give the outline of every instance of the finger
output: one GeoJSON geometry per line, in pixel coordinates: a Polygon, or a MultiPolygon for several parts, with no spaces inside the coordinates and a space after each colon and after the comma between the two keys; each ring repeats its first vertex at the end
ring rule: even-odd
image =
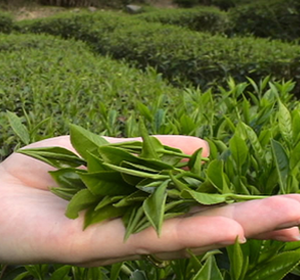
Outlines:
{"type": "Polygon", "coordinates": [[[250,237],[279,229],[288,228],[299,225],[300,221],[300,195],[293,196],[293,198],[283,195],[279,195],[263,199],[231,204],[226,206],[214,208],[206,211],[202,211],[199,215],[212,216],[222,216],[230,218],[239,223],[244,229],[246,237],[250,237]]]}
{"type": "Polygon", "coordinates": [[[68,233],[68,238],[57,247],[61,249],[60,255],[53,257],[60,259],[65,262],[79,264],[88,264],[103,263],[108,264],[117,258],[118,260],[131,258],[138,259],[142,255],[156,254],[165,258],[171,259],[174,258],[174,252],[182,252],[175,257],[186,257],[185,248],[199,248],[203,247],[206,250],[217,247],[218,248],[233,244],[238,236],[244,243],[244,232],[240,225],[231,219],[220,217],[190,217],[188,218],[178,218],[165,221],[163,225],[161,236],[159,238],[153,228],[149,228],[139,233],[132,235],[125,243],[123,239],[125,230],[122,223],[119,219],[103,223],[89,227],[83,232],[68,228],[64,231],[68,233]]]}
{"type": "Polygon", "coordinates": [[[300,240],[299,229],[298,227],[294,227],[286,229],[278,230],[277,230],[256,235],[257,236],[252,236],[252,238],[257,239],[267,240],[270,239],[287,242],[298,241],[300,240]]]}

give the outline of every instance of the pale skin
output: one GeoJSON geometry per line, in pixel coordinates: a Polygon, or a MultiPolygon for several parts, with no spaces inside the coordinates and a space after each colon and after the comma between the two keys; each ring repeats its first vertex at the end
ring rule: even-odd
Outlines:
{"type": "MultiPolygon", "coordinates": [[[[78,219],[72,220],[65,217],[64,212],[68,202],[54,195],[48,190],[49,186],[56,186],[48,173],[52,168],[41,162],[26,156],[14,153],[0,164],[0,263],[17,264],[50,263],[64,263],[88,267],[111,264],[118,261],[140,259],[142,255],[153,254],[160,259],[170,259],[188,257],[187,247],[197,254],[234,243],[237,236],[242,244],[248,238],[267,239],[273,239],[285,241],[294,241],[299,240],[299,231],[297,226],[300,222],[300,195],[285,195],[224,206],[201,208],[187,216],[165,221],[160,238],[156,234],[153,228],[149,228],[132,236],[124,243],[124,228],[121,219],[115,219],[91,226],[82,231],[83,218],[82,214],[78,219]]],[[[207,143],[199,138],[180,136],[157,136],[163,144],[173,146],[181,149],[186,153],[190,154],[199,147],[203,147],[205,156],[209,153],[207,143]]],[[[63,136],[34,143],[29,147],[60,146],[73,150],[68,136],[63,136]]],[[[111,142],[126,141],[130,139],[106,138],[111,142]]]]}

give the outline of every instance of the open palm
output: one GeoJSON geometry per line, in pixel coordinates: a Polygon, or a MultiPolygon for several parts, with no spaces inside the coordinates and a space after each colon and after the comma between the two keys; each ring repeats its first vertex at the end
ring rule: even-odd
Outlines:
{"type": "MultiPolygon", "coordinates": [[[[139,259],[141,255],[155,254],[158,258],[169,259],[187,257],[186,248],[190,248],[196,253],[200,253],[234,243],[237,235],[242,243],[248,238],[276,239],[286,241],[299,240],[299,232],[297,226],[300,222],[300,195],[287,195],[217,207],[209,207],[194,209],[192,213],[186,216],[165,221],[160,239],[153,228],[149,228],[139,233],[133,235],[124,243],[123,239],[125,230],[121,219],[114,219],[90,226],[86,230],[82,231],[83,219],[82,214],[78,219],[70,220],[64,214],[68,202],[56,196],[49,191],[49,187],[56,187],[55,183],[47,172],[54,169],[41,162],[21,154],[14,153],[0,164],[0,262],[24,264],[33,263],[65,263],[86,266],[93,266],[104,265],[125,260],[139,259]]],[[[157,136],[163,144],[179,148],[189,155],[202,146],[204,155],[209,153],[206,142],[198,138],[182,136],[157,136]]],[[[35,143],[29,147],[58,146],[73,150],[68,136],[62,136],[35,143]]],[[[131,139],[106,138],[111,142],[126,141],[131,139]]]]}

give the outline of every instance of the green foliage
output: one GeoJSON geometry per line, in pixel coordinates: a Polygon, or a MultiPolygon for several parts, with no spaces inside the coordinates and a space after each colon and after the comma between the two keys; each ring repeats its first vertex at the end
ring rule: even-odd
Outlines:
{"type": "MultiPolygon", "coordinates": [[[[51,36],[13,35],[1,35],[0,40],[0,57],[1,61],[0,76],[0,125],[1,129],[0,142],[0,158],[4,158],[21,144],[15,136],[14,131],[18,131],[23,143],[33,142],[57,135],[67,134],[69,130],[69,123],[79,124],[96,132],[112,136],[138,136],[138,130],[125,123],[130,119],[134,122],[133,114],[139,114],[135,103],[149,104],[151,100],[158,98],[152,104],[154,113],[158,108],[164,108],[173,98],[176,103],[176,96],[180,95],[180,91],[165,84],[159,75],[149,68],[146,74],[128,67],[122,63],[115,62],[109,58],[94,56],[83,43],[71,41],[65,41],[51,36]],[[17,115],[21,119],[16,121],[13,115],[6,114],[7,110],[17,115]],[[18,127],[23,127],[22,131],[18,127]]],[[[163,132],[158,126],[156,132],[163,132]]]]}
{"type": "Polygon", "coordinates": [[[300,5],[298,0],[273,0],[271,1],[256,1],[256,2],[238,6],[230,10],[229,14],[230,20],[233,26],[231,31],[235,36],[236,34],[245,36],[250,34],[259,37],[265,37],[275,39],[290,40],[295,40],[300,38],[300,5]]]}
{"type": "Polygon", "coordinates": [[[275,78],[295,79],[297,82],[299,78],[299,62],[300,46],[291,45],[276,41],[250,38],[225,38],[219,35],[212,36],[206,33],[195,32],[182,28],[170,25],[164,25],[157,23],[146,23],[129,16],[125,16],[115,13],[98,13],[92,16],[86,14],[76,15],[69,15],[20,23],[19,30],[23,32],[33,32],[40,33],[45,32],[56,35],[60,35],[65,38],[73,37],[87,42],[98,52],[102,54],[109,54],[118,59],[124,59],[143,69],[149,65],[156,68],[163,76],[176,85],[191,84],[205,88],[217,82],[218,85],[225,85],[228,78],[232,77],[238,82],[245,81],[245,75],[258,82],[261,76],[271,75],[275,78]]]}
{"type": "MultiPolygon", "coordinates": [[[[108,58],[93,55],[84,44],[70,40],[66,41],[46,35],[0,35],[0,79],[0,136],[1,158],[5,157],[22,144],[69,133],[69,122],[82,126],[98,135],[121,136],[141,136],[138,120],[140,115],[145,119],[147,131],[152,134],[182,134],[205,138],[209,143],[211,151],[209,159],[200,169],[197,165],[202,161],[200,149],[193,155],[189,164],[191,177],[200,172],[203,182],[198,186],[193,179],[183,183],[183,178],[169,177],[184,197],[203,203],[211,203],[204,194],[208,193],[213,202],[220,201],[233,202],[236,198],[251,199],[255,196],[299,192],[300,172],[300,104],[293,97],[296,83],[289,81],[273,82],[269,77],[256,80],[249,78],[242,84],[228,78],[226,86],[204,90],[197,88],[178,89],[167,85],[151,67],[144,73],[108,58]],[[186,191],[186,183],[195,189],[186,191]]],[[[160,263],[155,260],[120,263],[113,266],[88,269],[61,265],[0,266],[2,279],[149,279],[153,280],[170,279],[241,279],[292,279],[294,275],[299,275],[299,242],[289,243],[270,241],[249,240],[246,244],[229,247],[221,253],[216,251],[188,259],[172,261],[166,267],[158,268],[160,263]]],[[[70,26],[64,30],[74,36],[81,21],[87,21],[90,29],[79,28],[78,32],[82,38],[93,38],[94,47],[101,42],[111,42],[110,33],[118,34],[117,28],[110,28],[112,22],[128,31],[125,35],[130,36],[129,28],[134,21],[123,21],[123,17],[103,18],[102,23],[106,21],[106,34],[92,28],[99,22],[95,14],[93,22],[83,15],[78,19],[78,25],[73,25],[73,19],[68,18],[70,26]]],[[[115,144],[113,156],[111,149],[102,147],[101,152],[109,163],[103,164],[80,148],[80,154],[92,163],[86,167],[92,171],[111,167],[128,173],[121,178],[131,182],[139,176],[151,172],[156,161],[152,161],[151,166],[129,173],[128,169],[136,168],[141,169],[141,164],[133,161],[118,168],[116,162],[125,157],[115,144]]],[[[94,178],[86,179],[83,173],[71,175],[74,167],[70,166],[59,172],[51,172],[52,177],[63,185],[59,195],[70,201],[78,191],[83,190],[82,178],[91,182],[94,178]]],[[[95,214],[88,212],[88,221],[95,222],[120,214],[111,211],[110,204],[117,202],[108,198],[100,203],[95,214]]],[[[297,52],[297,47],[291,47],[285,52],[287,45],[271,42],[268,51],[273,52],[274,58],[289,58],[291,52],[297,52]]],[[[69,210],[73,217],[88,204],[95,202],[86,190],[78,199],[82,204],[69,210]]],[[[169,53],[180,40],[179,28],[168,27],[161,32],[160,39],[177,29],[177,41],[174,33],[169,46],[169,53]]],[[[127,219],[130,225],[127,235],[135,228],[141,211],[137,208],[127,219]]],[[[240,39],[240,50],[236,40],[233,45],[240,51],[252,42],[267,42],[263,40],[240,39]]],[[[230,41],[217,36],[210,38],[206,35],[199,35],[204,40],[215,44],[230,41]]],[[[124,146],[133,153],[142,148],[134,141],[124,146]]],[[[85,134],[88,138],[84,145],[92,146],[100,144],[91,135],[85,134]]],[[[152,222],[159,230],[162,209],[152,222]]],[[[158,185],[145,181],[139,188],[151,187],[153,191],[158,185]]],[[[145,208],[149,215],[153,212],[151,199],[145,208]]],[[[156,158],[157,154],[148,149],[143,155],[156,158]]],[[[63,27],[58,24],[53,27],[57,35],[63,27]]],[[[224,53],[230,57],[231,51],[223,45],[224,53]]],[[[244,59],[242,55],[234,60],[237,65],[244,59]]],[[[247,53],[255,62],[250,46],[247,53]]],[[[142,38],[150,44],[154,37],[142,38]]],[[[72,154],[62,154],[69,159],[74,160],[72,154]]],[[[267,50],[260,57],[271,57],[267,50]]],[[[198,39],[189,41],[191,45],[199,43],[198,39]]],[[[156,142],[144,145],[151,149],[156,142]]],[[[43,20],[34,22],[36,29],[43,20]]],[[[124,37],[122,43],[131,42],[128,38],[124,37]]],[[[142,196],[132,196],[131,199],[146,198],[142,196]]],[[[136,48],[141,46],[150,51],[144,45],[137,43],[136,48]]],[[[190,52],[189,46],[180,50],[190,52]]],[[[134,32],[132,42],[139,35],[134,32]]],[[[118,196],[118,203],[126,203],[118,196]]],[[[145,32],[143,25],[137,28],[145,32]]],[[[115,52],[119,51],[115,40],[115,52]]],[[[157,33],[162,25],[157,25],[157,33]]],[[[73,140],[73,146],[79,144],[73,140]]],[[[190,32],[191,38],[196,33],[190,32]]],[[[57,158],[51,158],[56,163],[57,158]]],[[[178,161],[179,157],[171,160],[178,161]]]]}
{"type": "Polygon", "coordinates": [[[11,15],[7,13],[0,11],[0,33],[10,33],[13,29],[13,19],[11,15]]]}
{"type": "Polygon", "coordinates": [[[136,16],[137,18],[145,20],[148,22],[160,22],[164,24],[172,24],[188,28],[192,30],[205,32],[209,32],[213,34],[218,33],[223,33],[228,27],[228,19],[226,14],[218,9],[214,7],[207,7],[203,6],[198,8],[188,9],[162,9],[155,11],[146,13],[136,16]]]}

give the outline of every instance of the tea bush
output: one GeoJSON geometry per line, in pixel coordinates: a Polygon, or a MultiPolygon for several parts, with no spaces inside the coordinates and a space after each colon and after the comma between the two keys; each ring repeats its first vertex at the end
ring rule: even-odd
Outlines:
{"type": "Polygon", "coordinates": [[[267,1],[261,1],[255,2],[245,5],[238,6],[230,10],[229,14],[230,20],[233,25],[231,32],[234,34],[247,35],[251,34],[258,37],[266,37],[274,39],[291,40],[300,39],[300,3],[296,0],[275,0],[267,1]]]}
{"type": "Polygon", "coordinates": [[[188,28],[192,30],[206,32],[206,31],[214,34],[217,33],[223,33],[228,27],[228,21],[227,14],[214,7],[207,7],[204,6],[191,9],[160,9],[156,11],[146,13],[136,16],[137,18],[145,20],[148,22],[160,22],[164,24],[172,24],[188,28]]]}
{"type": "Polygon", "coordinates": [[[22,32],[49,33],[55,35],[60,35],[65,38],[73,37],[87,42],[98,52],[102,54],[109,54],[118,59],[124,59],[143,69],[149,65],[156,68],[163,76],[176,85],[188,83],[206,88],[215,83],[222,86],[231,75],[237,82],[245,81],[245,75],[257,81],[263,76],[271,75],[275,78],[295,79],[296,82],[300,79],[299,70],[299,64],[300,46],[291,45],[276,41],[269,42],[268,40],[251,38],[227,38],[220,36],[212,36],[206,33],[194,32],[187,29],[170,25],[163,25],[159,23],[147,23],[129,16],[124,16],[117,13],[98,13],[92,16],[87,14],[77,15],[66,15],[58,17],[22,22],[18,24],[18,30],[22,32]]]}
{"type": "Polygon", "coordinates": [[[10,33],[12,31],[13,27],[13,19],[11,15],[7,13],[0,11],[0,33],[10,33]]]}
{"type": "Polygon", "coordinates": [[[31,131],[31,142],[45,138],[68,133],[68,126],[70,122],[79,124],[105,134],[112,136],[131,135],[136,137],[137,130],[132,129],[128,130],[125,126],[125,122],[136,110],[136,102],[148,104],[152,100],[152,110],[155,111],[156,106],[164,106],[168,104],[175,103],[180,91],[165,84],[160,76],[150,69],[145,73],[104,57],[94,56],[83,43],[71,40],[65,41],[52,36],[20,35],[2,36],[0,38],[0,58],[1,62],[0,75],[0,125],[1,129],[0,142],[1,151],[0,158],[8,155],[17,143],[5,115],[6,110],[14,112],[26,122],[31,131]]]}

